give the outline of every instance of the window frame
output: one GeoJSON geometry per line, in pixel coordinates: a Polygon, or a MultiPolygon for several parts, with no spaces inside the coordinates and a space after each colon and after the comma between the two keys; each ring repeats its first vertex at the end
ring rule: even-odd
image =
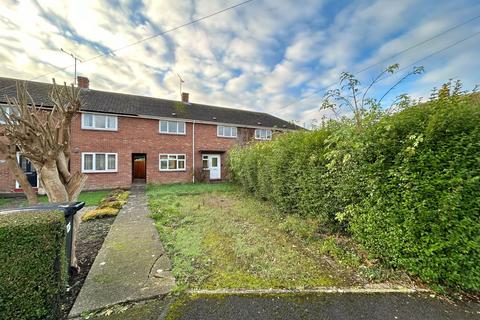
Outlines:
{"type": "Polygon", "coordinates": [[[236,139],[238,136],[238,127],[234,126],[221,125],[217,125],[217,137],[226,138],[236,139]],[[225,128],[231,128],[231,129],[235,128],[235,135],[225,135],[225,128]],[[221,135],[220,133],[220,128],[223,128],[222,133],[221,135]]]}
{"type": "Polygon", "coordinates": [[[114,173],[118,172],[118,153],[104,152],[82,152],[81,157],[81,172],[84,173],[114,173]],[[96,155],[101,154],[105,155],[105,169],[103,170],[97,170],[96,167],[96,155]],[[86,171],[84,167],[85,163],[85,155],[93,155],[92,162],[92,168],[94,169],[87,169],[86,171]],[[108,156],[110,155],[114,155],[115,157],[115,169],[108,169],[108,156]]]}
{"type": "Polygon", "coordinates": [[[160,153],[159,156],[159,161],[158,163],[160,172],[186,172],[187,160],[186,154],[174,154],[160,153]],[[170,161],[169,157],[174,156],[176,157],[175,162],[176,160],[176,165],[177,169],[172,169],[166,168],[168,169],[162,169],[161,164],[162,161],[161,156],[167,156],[167,167],[169,167],[169,161],[170,161]],[[183,161],[184,164],[183,169],[178,169],[178,165],[179,161],[183,161]],[[185,158],[183,159],[178,159],[178,156],[182,156],[185,158]]]}
{"type": "Polygon", "coordinates": [[[273,132],[271,129],[255,129],[255,140],[269,141],[272,140],[273,132]],[[263,132],[261,131],[265,132],[265,138],[263,138],[261,134],[259,135],[261,136],[257,137],[257,132],[263,132]],[[268,137],[267,132],[270,132],[270,137],[268,137]]]}
{"type": "Polygon", "coordinates": [[[159,133],[161,134],[180,135],[186,135],[187,128],[187,124],[185,121],[169,120],[159,120],[159,133]],[[177,123],[177,128],[176,132],[168,132],[169,124],[169,123],[173,122],[177,123]],[[183,123],[184,127],[184,131],[183,133],[178,131],[178,125],[179,123],[183,123]],[[162,131],[162,122],[166,122],[167,124],[167,131],[162,131]]]}
{"type": "Polygon", "coordinates": [[[87,130],[108,131],[118,131],[118,116],[114,115],[107,114],[87,113],[82,113],[81,120],[81,129],[87,130]],[[95,127],[95,117],[97,116],[104,116],[105,118],[105,125],[108,126],[108,119],[109,117],[115,119],[115,127],[113,128],[107,128],[109,127],[103,128],[99,128],[95,127]],[[91,115],[92,117],[92,126],[86,126],[85,123],[85,116],[87,115],[91,115]]]}

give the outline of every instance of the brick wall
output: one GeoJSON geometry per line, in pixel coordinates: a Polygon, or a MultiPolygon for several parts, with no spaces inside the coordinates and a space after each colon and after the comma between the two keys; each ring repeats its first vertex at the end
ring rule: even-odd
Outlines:
{"type": "Polygon", "coordinates": [[[0,193],[3,192],[13,192],[15,187],[15,180],[13,174],[9,169],[5,160],[5,156],[2,154],[0,154],[0,193]]]}

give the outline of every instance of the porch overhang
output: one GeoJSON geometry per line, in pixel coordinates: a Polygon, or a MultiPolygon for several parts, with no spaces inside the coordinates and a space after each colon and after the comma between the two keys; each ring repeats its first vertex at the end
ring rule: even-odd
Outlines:
{"type": "Polygon", "coordinates": [[[201,149],[200,152],[203,154],[222,154],[226,152],[225,150],[213,150],[209,149],[205,150],[201,149]]]}

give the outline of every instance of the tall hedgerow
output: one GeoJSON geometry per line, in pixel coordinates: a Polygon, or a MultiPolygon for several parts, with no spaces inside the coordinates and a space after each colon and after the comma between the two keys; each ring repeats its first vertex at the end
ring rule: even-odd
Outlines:
{"type": "Polygon", "coordinates": [[[393,266],[403,268],[425,280],[445,286],[478,291],[480,287],[480,105],[473,97],[463,97],[456,92],[452,95],[439,95],[432,101],[384,118],[378,125],[367,130],[365,138],[369,142],[364,151],[361,171],[361,175],[369,179],[363,200],[352,209],[349,222],[349,228],[355,238],[376,256],[383,257],[385,262],[393,266]]]}
{"type": "Polygon", "coordinates": [[[350,120],[332,122],[319,130],[288,133],[270,142],[263,142],[233,149],[229,154],[229,163],[233,178],[248,191],[274,203],[287,214],[292,213],[318,217],[329,231],[343,230],[348,232],[374,256],[394,267],[400,267],[425,280],[443,286],[476,291],[480,289],[480,106],[478,95],[464,95],[459,85],[453,86],[449,84],[433,95],[431,101],[406,108],[393,114],[373,110],[363,113],[361,131],[357,122],[350,120]]]}

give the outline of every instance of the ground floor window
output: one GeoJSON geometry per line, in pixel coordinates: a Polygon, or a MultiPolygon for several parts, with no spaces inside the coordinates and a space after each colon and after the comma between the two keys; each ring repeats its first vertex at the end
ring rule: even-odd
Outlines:
{"type": "Polygon", "coordinates": [[[82,153],[82,172],[87,173],[92,172],[117,172],[117,153],[82,153]]]}
{"type": "Polygon", "coordinates": [[[160,164],[159,165],[160,171],[185,171],[185,167],[186,155],[184,154],[160,154],[159,156],[159,160],[160,164]]]}

